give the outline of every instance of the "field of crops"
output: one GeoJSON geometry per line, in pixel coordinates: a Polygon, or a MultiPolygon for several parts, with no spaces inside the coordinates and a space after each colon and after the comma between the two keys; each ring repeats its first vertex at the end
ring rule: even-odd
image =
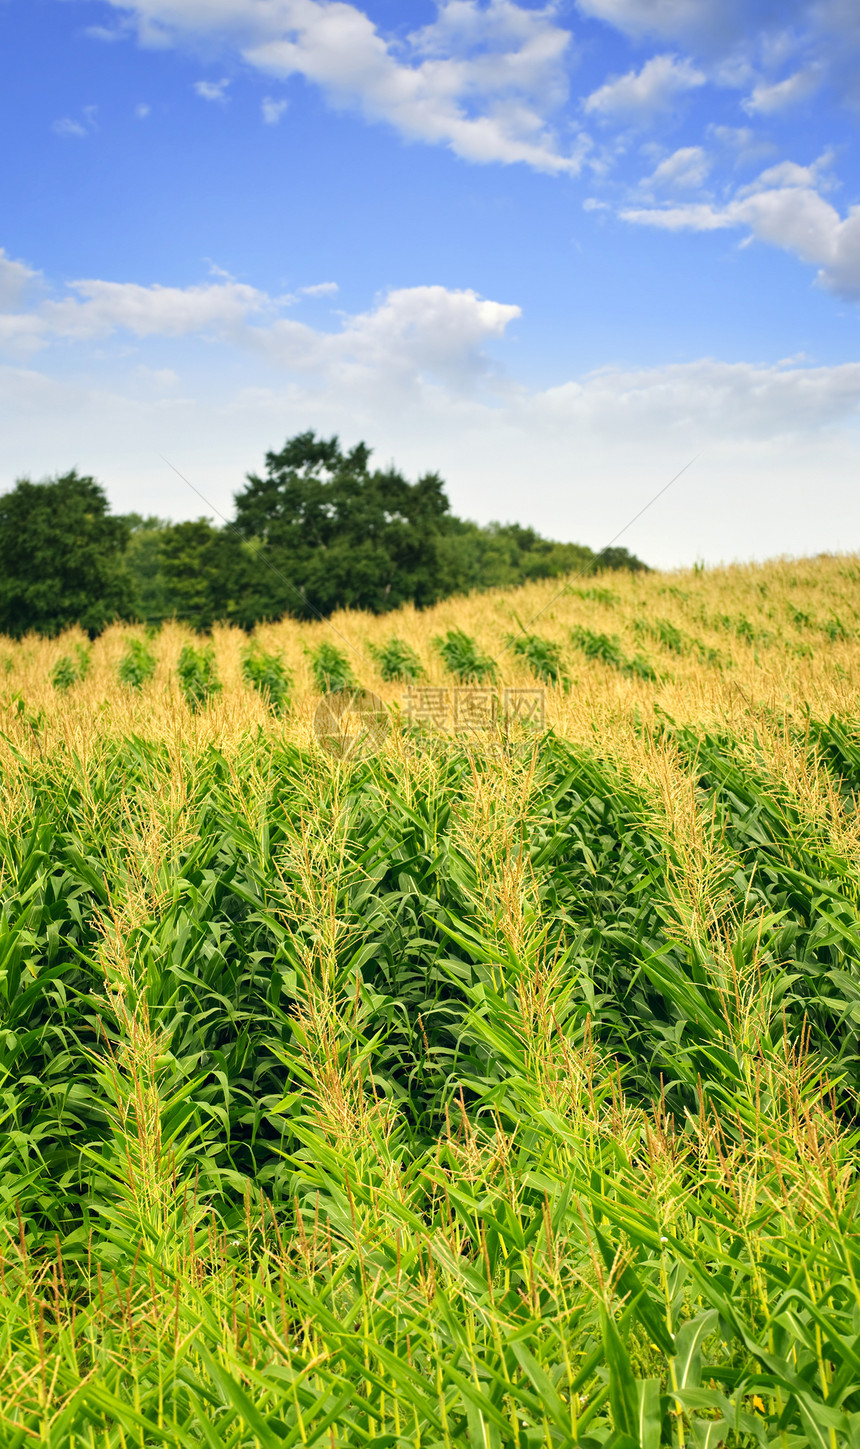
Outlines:
{"type": "Polygon", "coordinates": [[[0,1445],[84,1449],[163,1445],[239,1449],[309,1446],[714,1448],[718,1445],[860,1445],[860,1245],[857,1165],[860,1014],[860,559],[841,557],[669,575],[607,576],[450,601],[429,611],[261,626],[252,640],[226,628],[196,641],[178,625],[0,644],[0,1445]],[[409,719],[405,691],[475,683],[490,689],[546,687],[546,729],[515,720],[460,734],[409,719]],[[355,679],[385,700],[393,727],[379,751],[346,761],[319,748],[312,721],[321,692],[355,679]]]}

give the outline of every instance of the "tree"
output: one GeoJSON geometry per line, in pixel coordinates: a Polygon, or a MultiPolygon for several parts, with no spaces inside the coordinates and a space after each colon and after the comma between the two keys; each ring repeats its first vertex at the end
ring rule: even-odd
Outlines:
{"type": "Polygon", "coordinates": [[[170,522],[153,515],[145,516],[134,513],[124,516],[131,532],[124,558],[132,589],[132,605],[135,618],[146,623],[156,624],[170,617],[174,611],[169,606],[162,571],[162,546],[165,533],[171,526],[170,522]]]}
{"type": "Polygon", "coordinates": [[[197,520],[167,525],[162,534],[160,567],[163,593],[168,612],[191,623],[196,630],[208,630],[216,621],[227,621],[235,616],[243,594],[251,581],[243,579],[244,559],[241,540],[232,528],[219,529],[203,517],[197,520]]]}
{"type": "Polygon", "coordinates": [[[649,566],[636,556],[628,551],[625,547],[616,546],[605,548],[595,556],[595,571],[602,570],[624,570],[632,572],[649,571],[649,566]]]}
{"type": "Polygon", "coordinates": [[[130,531],[124,519],[109,516],[105,491],[93,478],[72,472],[36,483],[22,478],[11,491],[0,498],[0,632],[19,638],[30,629],[51,637],[77,622],[94,638],[112,619],[131,617],[131,587],[122,559],[130,531]]]}
{"type": "Polygon", "coordinates": [[[440,596],[439,550],[449,506],[440,476],[429,472],[412,485],[395,469],[370,471],[370,450],[363,442],[344,454],[337,437],[325,440],[308,431],[291,438],[279,453],[267,453],[265,476],[249,474],[247,487],[236,496],[236,528],[260,552],[249,589],[242,599],[238,621],[250,625],[254,620],[292,614],[303,617],[329,613],[339,607],[363,608],[378,613],[410,601],[426,606],[440,596]]]}
{"type": "Polygon", "coordinates": [[[592,569],[595,555],[587,546],[570,543],[560,543],[545,539],[533,529],[516,524],[491,523],[484,526],[451,515],[441,549],[440,578],[444,593],[465,593],[471,590],[514,586],[530,581],[592,569]]]}
{"type": "Polygon", "coordinates": [[[131,532],[125,560],[133,585],[134,612],[137,618],[155,624],[173,617],[185,620],[201,631],[209,629],[214,622],[231,619],[237,610],[236,598],[248,584],[244,577],[251,559],[233,528],[217,528],[205,518],[176,524],[154,516],[126,515],[131,532]]]}

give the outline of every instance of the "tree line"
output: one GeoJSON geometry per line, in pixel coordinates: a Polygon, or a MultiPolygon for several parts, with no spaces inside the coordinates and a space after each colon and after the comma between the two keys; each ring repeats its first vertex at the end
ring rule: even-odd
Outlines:
{"type": "Polygon", "coordinates": [[[288,440],[281,451],[266,453],[264,473],[247,475],[230,523],[219,527],[205,518],[177,523],[156,517],[111,514],[104,487],[76,470],[38,483],[22,478],[0,500],[0,633],[18,638],[29,631],[51,636],[77,622],[93,637],[115,619],[155,624],[175,617],[202,631],[223,620],[250,629],[259,622],[289,615],[306,620],[346,606],[381,613],[410,601],[422,608],[450,595],[603,568],[645,569],[647,565],[621,547],[597,553],[583,545],[553,541],[520,524],[477,524],[452,514],[441,476],[428,472],[411,484],[397,468],[371,469],[371,451],[364,442],[345,452],[336,436],[326,440],[307,430],[288,440]]]}

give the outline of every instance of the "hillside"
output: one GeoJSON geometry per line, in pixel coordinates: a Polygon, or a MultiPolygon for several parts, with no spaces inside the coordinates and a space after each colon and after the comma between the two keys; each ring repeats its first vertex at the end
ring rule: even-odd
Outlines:
{"type": "MultiPolygon", "coordinates": [[[[358,681],[393,706],[403,701],[402,683],[385,681],[371,651],[395,635],[418,654],[427,684],[456,686],[432,642],[452,628],[465,630],[496,663],[500,683],[528,685],[535,676],[525,660],[506,645],[507,636],[532,633],[558,647],[571,688],[547,693],[548,722],[568,739],[592,733],[592,711],[651,711],[655,705],[680,719],[705,722],[754,702],[794,710],[802,701],[825,710],[846,706],[860,630],[860,561],[846,556],[667,574],[615,572],[565,583],[556,579],[448,600],[422,612],[408,607],[382,616],[344,611],[318,623],[285,622],[258,626],[252,636],[266,652],[279,653],[293,680],[292,703],[282,729],[296,744],[307,740],[309,720],[318,695],[308,652],[325,642],[343,653],[358,681]],[[611,641],[616,642],[621,662],[613,665],[611,641]],[[650,669],[624,668],[634,660],[643,661],[650,669]]],[[[117,672],[129,639],[146,639],[144,629],[114,625],[91,646],[83,633],[74,630],[55,640],[0,641],[0,675],[6,699],[19,692],[30,710],[42,711],[47,721],[103,729],[106,706],[114,729],[155,733],[177,727],[176,667],[183,644],[195,637],[187,626],[168,624],[156,635],[151,649],[157,663],[154,676],[141,693],[122,687],[117,672]],[[89,652],[87,678],[66,692],[55,689],[51,676],[61,658],[74,655],[77,645],[89,652]]],[[[195,732],[225,740],[225,733],[267,720],[268,713],[242,680],[241,658],[249,637],[241,630],[215,627],[212,638],[221,691],[195,732]]]]}
{"type": "Polygon", "coordinates": [[[175,623],[155,635],[116,625],[90,645],[83,634],[0,643],[0,1051],[4,1117],[0,1146],[0,1421],[3,1443],[103,1446],[566,1446],[854,1445],[860,1423],[860,1237],[857,1230],[857,1094],[860,1080],[860,559],[846,555],[713,570],[549,581],[381,616],[347,613],[322,623],[214,630],[211,649],[175,623]],[[395,635],[424,670],[412,688],[458,688],[434,641],[463,630],[486,661],[488,694],[545,686],[545,730],[517,722],[461,734],[408,722],[405,680],[384,679],[380,651],[395,635]],[[391,730],[377,751],[345,763],[319,746],[313,653],[327,643],[390,709],[391,730]],[[183,701],[181,673],[202,689],[196,711],[183,701]],[[154,671],[136,689],[128,659],[154,671]]]}

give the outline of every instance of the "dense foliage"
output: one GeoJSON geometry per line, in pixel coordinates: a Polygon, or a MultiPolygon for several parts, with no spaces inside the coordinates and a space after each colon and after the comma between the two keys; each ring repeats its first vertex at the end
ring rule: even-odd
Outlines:
{"type": "MultiPolygon", "coordinates": [[[[7,1209],[3,1422],[57,1446],[123,1427],[127,1442],[274,1446],[285,1442],[582,1445],[676,1443],[685,1425],[699,1443],[765,1441],[782,1429],[791,1443],[848,1443],[860,1405],[854,1277],[860,1264],[848,1120],[859,1073],[854,960],[860,945],[854,875],[795,818],[779,788],[744,765],[731,738],[681,732],[671,747],[694,765],[725,839],[722,919],[710,937],[692,928],[677,890],[680,842],[662,833],[647,799],[617,770],[557,741],[516,749],[500,768],[455,746],[411,764],[407,804],[399,763],[370,762],[345,776],[272,740],[249,741],[237,759],[119,741],[89,761],[58,758],[29,766],[5,831],[2,951],[6,1123],[0,1173],[7,1209]],[[183,825],[167,826],[178,769],[186,792],[183,825]],[[159,848],[145,844],[144,822],[162,831],[159,848]]],[[[843,789],[860,785],[860,736],[835,720],[816,729],[843,789]]]]}
{"type": "Polygon", "coordinates": [[[858,561],[829,559],[686,576],[621,576],[558,592],[552,584],[361,622],[366,641],[291,620],[256,633],[217,629],[204,650],[176,625],[144,638],[139,627],[0,647],[0,1443],[62,1449],[264,1449],[317,1444],[334,1449],[718,1449],[854,1449],[860,1435],[860,1181],[857,1164],[860,1075],[860,717],[858,561]],[[494,689],[546,679],[548,729],[509,721],[461,736],[410,720],[400,703],[409,690],[462,690],[477,656],[495,667],[494,689]],[[344,699],[344,675],[388,699],[391,730],[376,755],[346,762],[315,745],[310,718],[344,699]]]}
{"type": "Polygon", "coordinates": [[[105,492],[93,478],[81,476],[74,470],[62,477],[36,484],[22,478],[13,490],[0,498],[0,633],[17,638],[31,630],[52,637],[76,622],[94,638],[112,619],[132,617],[133,587],[123,561],[130,528],[124,519],[110,516],[105,492]]]}
{"type": "Polygon", "coordinates": [[[601,568],[644,569],[642,562],[622,548],[607,549],[598,559],[589,548],[546,540],[533,530],[514,524],[481,526],[452,516],[441,478],[429,473],[410,484],[397,469],[371,470],[369,449],[363,442],[345,453],[336,437],[325,440],[308,431],[288,440],[281,452],[266,454],[264,475],[251,474],[236,496],[235,520],[220,528],[204,518],[177,523],[135,514],[111,519],[102,487],[74,473],[38,484],[22,481],[0,501],[0,631],[16,637],[29,630],[52,635],[76,621],[93,636],[115,618],[157,623],[172,617],[205,631],[221,620],[250,630],[257,622],[289,615],[307,619],[350,607],[381,613],[411,602],[422,608],[452,594],[601,568]]]}

